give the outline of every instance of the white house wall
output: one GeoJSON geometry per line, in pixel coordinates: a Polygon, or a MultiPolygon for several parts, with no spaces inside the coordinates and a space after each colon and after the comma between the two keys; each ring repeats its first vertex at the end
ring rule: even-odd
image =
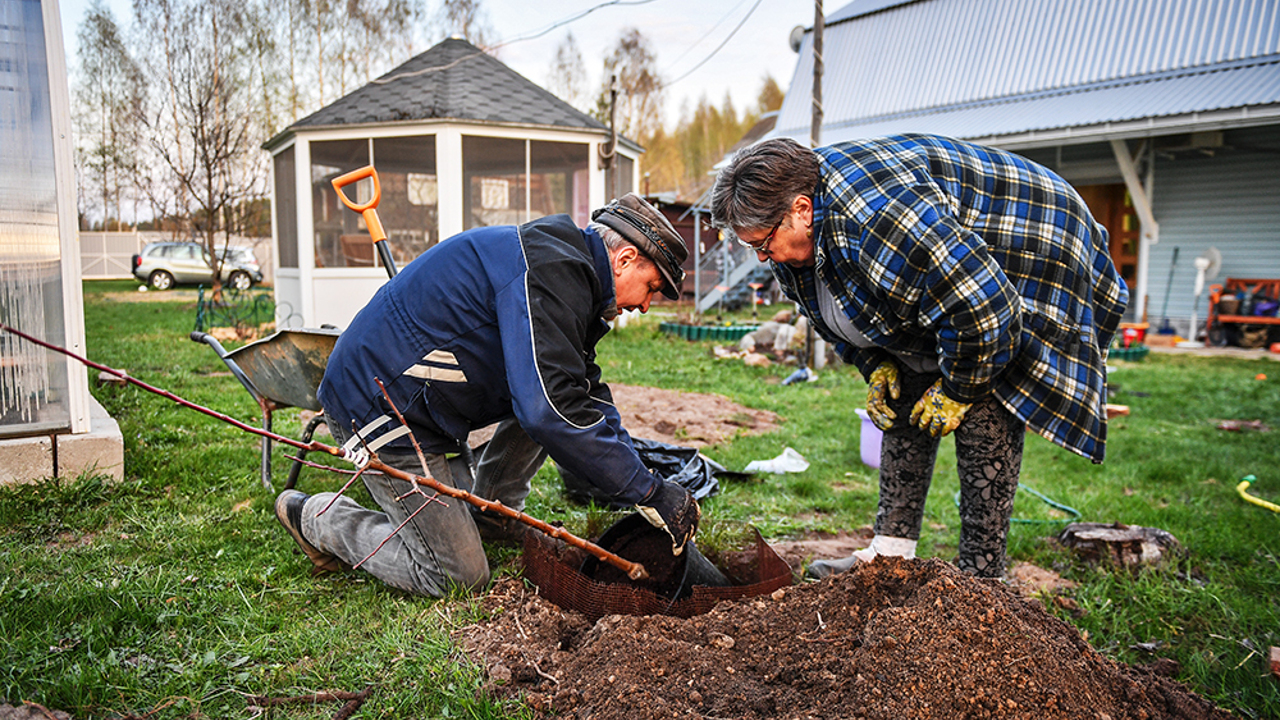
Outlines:
{"type": "Polygon", "coordinates": [[[276,306],[276,321],[278,329],[306,327],[301,300],[302,296],[300,274],[296,268],[277,268],[274,277],[273,293],[276,306]]]}

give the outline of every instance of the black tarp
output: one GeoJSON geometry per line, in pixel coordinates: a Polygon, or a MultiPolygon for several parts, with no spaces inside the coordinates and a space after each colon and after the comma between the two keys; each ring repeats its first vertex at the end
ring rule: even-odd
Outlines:
{"type": "MultiPolygon", "coordinates": [[[[645,466],[662,479],[675,482],[686,488],[696,499],[701,500],[719,492],[719,478],[733,479],[744,478],[745,474],[730,471],[714,461],[700,454],[696,448],[679,446],[641,438],[633,438],[633,444],[645,466]]],[[[586,481],[568,472],[557,464],[568,495],[578,502],[587,503],[593,501],[598,505],[627,510],[632,506],[613,502],[603,493],[586,481]]]]}

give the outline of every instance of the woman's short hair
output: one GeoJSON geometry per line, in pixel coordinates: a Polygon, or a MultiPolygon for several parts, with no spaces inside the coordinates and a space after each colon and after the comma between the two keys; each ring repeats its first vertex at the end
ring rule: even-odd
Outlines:
{"type": "Polygon", "coordinates": [[[773,138],[756,144],[741,151],[719,172],[711,199],[712,220],[717,227],[728,230],[769,228],[783,218],[798,195],[813,195],[819,179],[818,159],[811,150],[788,138],[773,138]]]}

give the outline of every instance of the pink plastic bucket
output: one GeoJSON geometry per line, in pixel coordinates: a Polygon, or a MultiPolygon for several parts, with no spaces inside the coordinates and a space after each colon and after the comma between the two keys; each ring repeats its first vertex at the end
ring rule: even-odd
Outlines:
{"type": "Polygon", "coordinates": [[[862,420],[860,432],[860,452],[862,462],[872,468],[879,468],[880,462],[883,433],[874,423],[864,409],[859,408],[855,411],[862,420]]]}

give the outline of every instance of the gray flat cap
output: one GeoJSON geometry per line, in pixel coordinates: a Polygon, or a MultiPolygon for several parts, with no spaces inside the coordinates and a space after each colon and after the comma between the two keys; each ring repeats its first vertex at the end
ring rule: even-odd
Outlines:
{"type": "Polygon", "coordinates": [[[683,239],[664,215],[635,193],[629,193],[605,207],[592,212],[592,220],[612,229],[637,247],[642,253],[653,261],[666,283],[662,294],[671,299],[679,299],[682,284],[685,274],[681,266],[688,256],[688,251],[683,239]]]}

